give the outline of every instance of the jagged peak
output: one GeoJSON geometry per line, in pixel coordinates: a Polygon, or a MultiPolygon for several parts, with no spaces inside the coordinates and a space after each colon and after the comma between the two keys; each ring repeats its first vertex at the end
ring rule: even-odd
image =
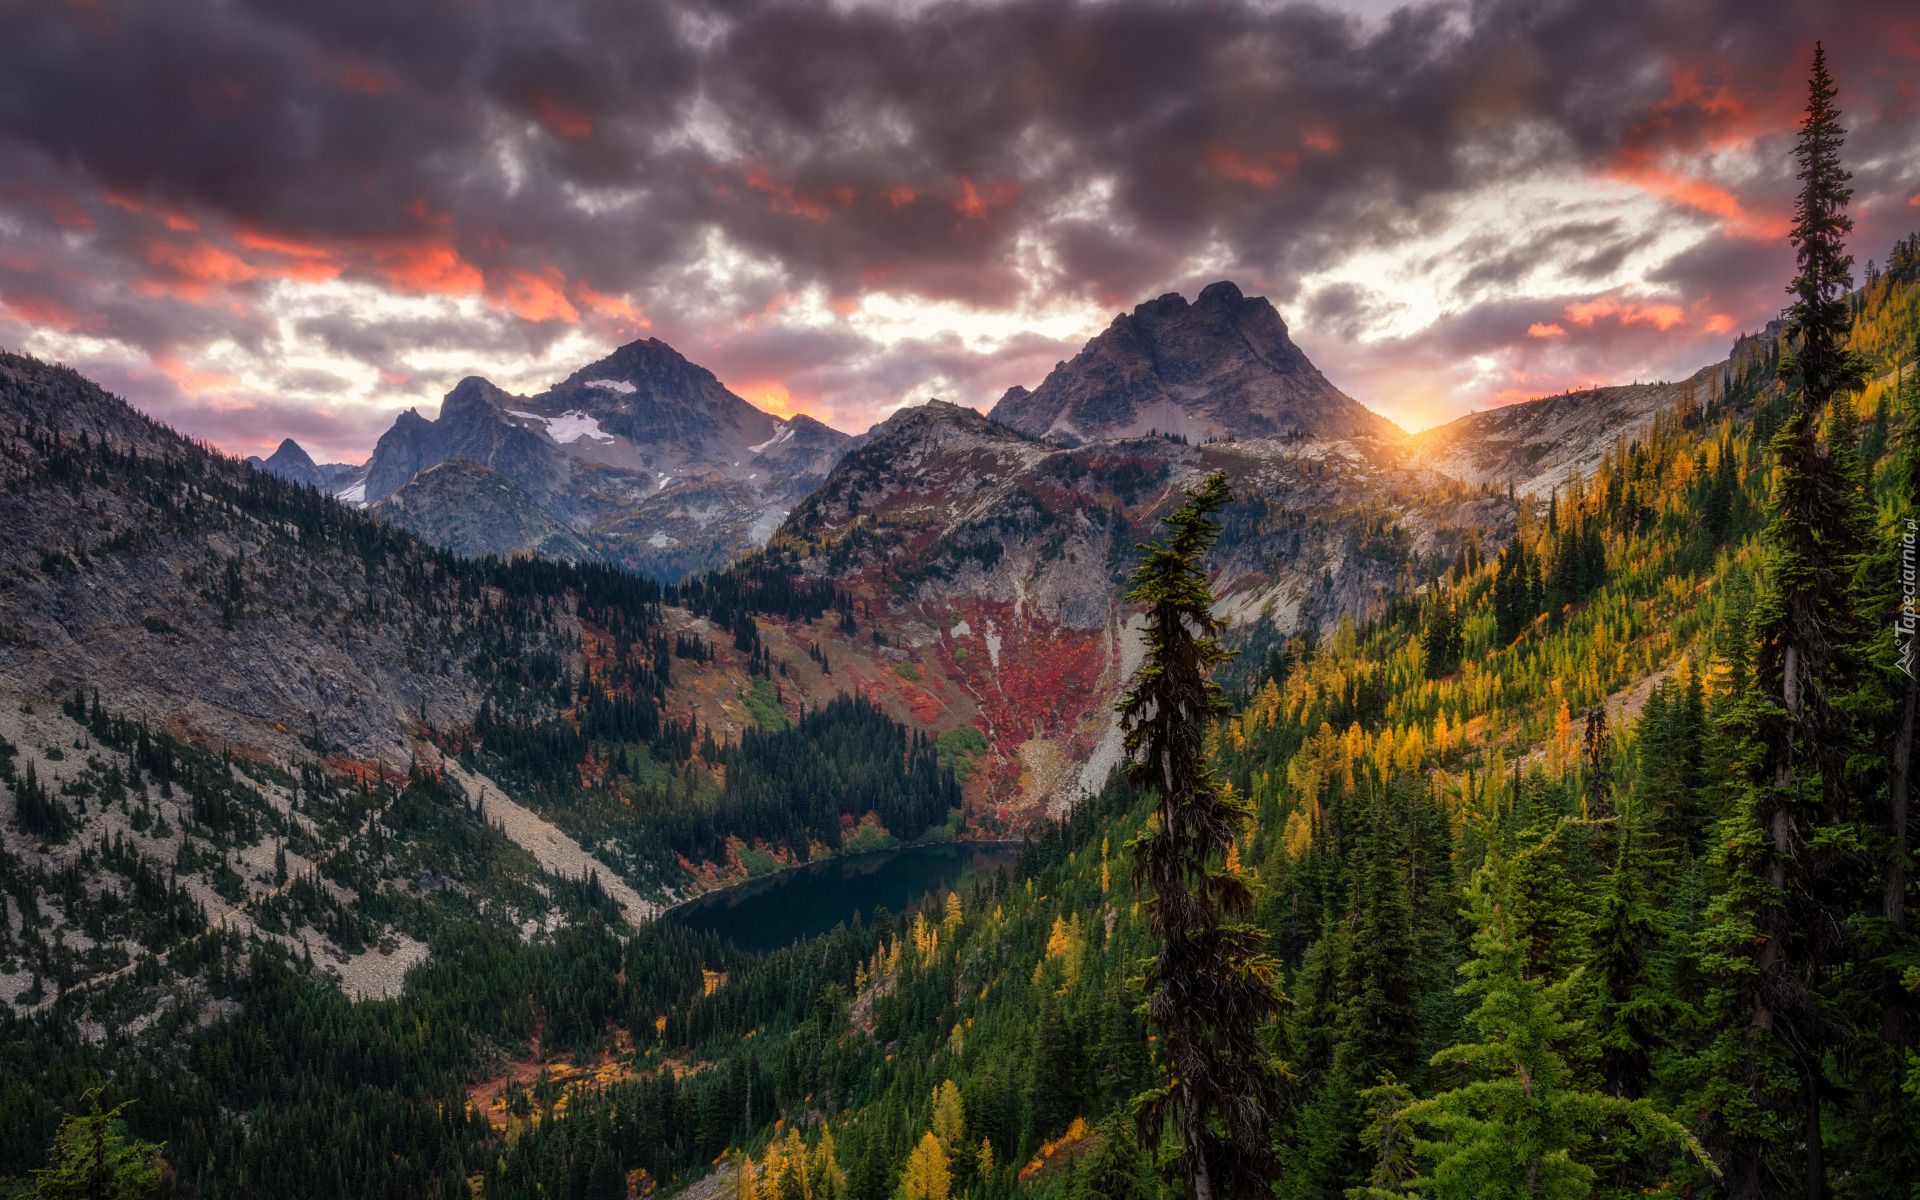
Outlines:
{"type": "Polygon", "coordinates": [[[1119,314],[1070,361],[1056,366],[1038,388],[1010,387],[993,409],[993,418],[1025,433],[1078,443],[1169,430],[1192,438],[1269,436],[1300,430],[1318,437],[1373,437],[1396,441],[1405,436],[1398,427],[1354,401],[1329,382],[1290,338],[1285,322],[1267,297],[1249,295],[1228,279],[1205,286],[1191,303],[1179,292],[1168,292],[1119,314]]]}

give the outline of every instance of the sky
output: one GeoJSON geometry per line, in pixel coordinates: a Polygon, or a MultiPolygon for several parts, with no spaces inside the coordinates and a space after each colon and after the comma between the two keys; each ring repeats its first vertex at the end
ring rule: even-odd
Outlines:
{"type": "Polygon", "coordinates": [[[467,374],[532,394],[633,338],[658,337],[776,415],[805,411],[851,432],[934,395],[987,410],[1009,385],[1034,386],[1121,311],[1224,278],[1273,301],[1307,355],[1345,392],[1414,431],[1474,410],[1592,384],[1683,377],[1779,313],[1791,267],[1792,146],[1814,43],[1823,40],[1841,92],[1860,266],[1920,225],[1920,7],[1909,0],[1489,0],[1467,3],[1078,0],[328,0],[0,0],[0,347],[72,364],[159,419],[238,454],[263,453],[292,435],[322,461],[360,461],[400,409],[428,413],[467,374]]]}

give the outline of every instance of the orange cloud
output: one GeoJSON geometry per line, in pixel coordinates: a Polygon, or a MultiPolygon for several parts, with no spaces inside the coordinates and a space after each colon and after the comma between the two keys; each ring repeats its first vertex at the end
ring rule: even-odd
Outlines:
{"type": "Polygon", "coordinates": [[[1667,94],[1652,106],[1647,119],[1636,126],[1630,133],[1643,136],[1657,130],[1670,130],[1677,119],[1692,115],[1700,118],[1706,146],[1721,150],[1794,123],[1794,102],[1755,102],[1735,92],[1726,80],[1703,81],[1699,63],[1680,66],[1671,77],[1667,94]]]}
{"type": "Polygon", "coordinates": [[[1566,319],[1583,326],[1590,326],[1597,320],[1610,317],[1615,318],[1622,324],[1650,324],[1664,332],[1684,322],[1685,314],[1679,306],[1672,304],[1640,304],[1622,301],[1614,297],[1604,296],[1590,301],[1578,302],[1567,306],[1563,312],[1566,319]]]}
{"type": "Polygon", "coordinates": [[[257,231],[243,230],[234,241],[242,248],[258,251],[285,260],[262,268],[262,273],[277,278],[289,278],[304,282],[321,282],[337,278],[343,269],[335,252],[324,246],[257,231]]]}
{"type": "Polygon", "coordinates": [[[1281,152],[1264,156],[1256,160],[1245,159],[1237,152],[1223,147],[1209,146],[1205,153],[1206,162],[1216,173],[1227,179],[1253,183],[1262,187],[1271,187],[1278,179],[1280,171],[1291,172],[1298,167],[1298,156],[1290,152],[1281,152]]]}
{"type": "Polygon", "coordinates": [[[136,214],[156,217],[170,230],[176,232],[190,232],[199,230],[198,224],[183,211],[159,208],[144,203],[124,193],[109,188],[102,196],[108,205],[136,214]]]}
{"type": "Polygon", "coordinates": [[[1527,336],[1533,338],[1551,338],[1565,335],[1565,329],[1557,323],[1548,324],[1536,322],[1530,325],[1527,331],[1527,336]]]}
{"type": "Polygon", "coordinates": [[[539,123],[551,133],[564,139],[578,141],[591,137],[593,130],[592,116],[584,110],[554,98],[538,88],[528,88],[526,95],[539,123]]]}
{"type": "Polygon", "coordinates": [[[651,323],[642,313],[623,297],[600,293],[583,283],[577,283],[574,288],[574,295],[579,304],[597,315],[623,321],[640,328],[651,328],[651,323]]]}
{"type": "Polygon", "coordinates": [[[240,385],[239,377],[199,371],[175,357],[157,354],[152,360],[157,368],[186,395],[195,398],[212,391],[228,391],[240,385]]]}
{"type": "Polygon", "coordinates": [[[959,179],[962,194],[953,207],[965,219],[984,220],[991,208],[1003,205],[1011,200],[1018,190],[1016,185],[1003,183],[996,185],[991,194],[983,197],[968,177],[962,175],[959,179]]]}
{"type": "Polygon", "coordinates": [[[134,285],[137,290],[152,297],[165,295],[197,304],[208,303],[214,288],[249,281],[259,276],[260,272],[245,260],[201,238],[185,244],[148,238],[143,245],[148,263],[160,269],[161,274],[141,280],[134,285]]]}
{"type": "Polygon", "coordinates": [[[815,222],[825,222],[831,214],[829,209],[823,205],[800,195],[793,186],[777,183],[770,179],[762,167],[755,166],[746,179],[747,186],[775,198],[774,211],[797,215],[815,222]]]}
{"type": "Polygon", "coordinates": [[[579,312],[564,294],[565,278],[556,268],[550,266],[537,273],[516,270],[508,272],[506,284],[500,289],[500,298],[515,314],[528,321],[560,320],[569,323],[578,323],[579,312]]]}
{"type": "Polygon", "coordinates": [[[1704,152],[1744,148],[1757,139],[1793,127],[1798,120],[1801,89],[1760,87],[1750,94],[1739,92],[1725,79],[1704,80],[1699,64],[1689,64],[1674,71],[1667,91],[1627,133],[1622,151],[1606,173],[1671,203],[1719,218],[1731,235],[1754,240],[1778,240],[1791,224],[1784,216],[1768,216],[1750,212],[1736,193],[1719,183],[1692,175],[1672,164],[1699,161],[1704,152]]]}
{"type": "Polygon", "coordinates": [[[456,249],[438,242],[382,247],[372,252],[371,257],[379,272],[390,285],[420,293],[458,294],[478,292],[484,288],[484,279],[478,268],[465,261],[456,249]]]}
{"type": "Polygon", "coordinates": [[[782,417],[792,415],[792,399],[786,386],[779,382],[747,384],[737,389],[737,393],[762,410],[782,417]]]}
{"type": "Polygon", "coordinates": [[[52,300],[35,297],[13,297],[0,300],[0,305],[17,318],[30,324],[72,331],[80,327],[79,318],[72,311],[52,300]]]}
{"type": "Polygon", "coordinates": [[[1730,314],[1714,314],[1704,323],[1703,328],[1705,332],[1713,334],[1722,334],[1732,331],[1736,326],[1736,319],[1730,314]]]}
{"type": "Polygon", "coordinates": [[[966,217],[983,220],[986,215],[986,208],[979,196],[975,187],[969,179],[963,176],[960,179],[962,194],[961,198],[956,204],[956,210],[966,217]]]}
{"type": "Polygon", "coordinates": [[[1729,233],[1748,240],[1775,241],[1785,236],[1792,223],[1783,215],[1769,217],[1747,211],[1738,196],[1724,186],[1642,162],[1622,162],[1609,172],[1612,176],[1668,201],[1719,218],[1729,233]]]}
{"type": "Polygon", "coordinates": [[[1333,133],[1323,128],[1317,127],[1306,131],[1302,138],[1303,144],[1312,149],[1326,153],[1332,153],[1338,150],[1340,143],[1333,133]]]}

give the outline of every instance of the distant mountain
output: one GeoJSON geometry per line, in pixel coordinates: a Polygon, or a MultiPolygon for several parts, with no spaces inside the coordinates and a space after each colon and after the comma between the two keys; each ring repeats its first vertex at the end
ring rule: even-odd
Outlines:
{"type": "Polygon", "coordinates": [[[991,417],[1015,430],[1069,444],[1161,432],[1183,435],[1190,441],[1289,435],[1317,438],[1371,437],[1397,442],[1404,432],[1339,391],[1290,339],[1284,321],[1266,298],[1245,296],[1234,283],[1223,281],[1206,287],[1193,304],[1171,292],[1121,315],[1069,362],[1059,364],[1035,391],[1012,387],[995,406],[991,417]]]}
{"type": "Polygon", "coordinates": [[[1686,380],[1601,387],[1541,398],[1474,413],[1413,436],[1406,444],[1414,462],[1470,483],[1511,484],[1517,494],[1543,499],[1575,472],[1591,477],[1608,448],[1639,438],[1659,412],[1687,407],[1704,412],[1729,392],[1749,389],[1785,323],[1775,321],[1759,334],[1737,338],[1727,359],[1700,369],[1686,380]]]}
{"type": "Polygon", "coordinates": [[[621,347],[535,396],[511,395],[480,376],[463,379],[447,396],[434,420],[408,409],[380,439],[364,468],[344,468],[329,482],[300,454],[325,487],[350,503],[378,505],[383,516],[442,544],[482,552],[535,551],[569,558],[594,557],[667,579],[721,566],[763,542],[796,502],[822,480],[850,443],[850,437],[804,414],[788,419],[769,415],[730,391],[713,375],[654,338],[621,347]],[[427,472],[456,459],[485,468],[514,486],[519,495],[501,491],[496,481],[463,468],[388,504],[427,472]]]}
{"type": "Polygon", "coordinates": [[[282,442],[273,455],[263,460],[257,457],[249,457],[246,461],[257,468],[293,483],[310,486],[327,492],[330,476],[314,463],[305,451],[290,437],[282,442]]]}
{"type": "Polygon", "coordinates": [[[544,431],[508,417],[507,408],[520,401],[480,377],[467,377],[445,396],[438,418],[429,421],[412,408],[400,414],[392,427],[379,439],[365,471],[363,501],[370,504],[386,498],[421,473],[453,458],[491,467],[543,502],[566,505],[572,460],[544,431]]]}

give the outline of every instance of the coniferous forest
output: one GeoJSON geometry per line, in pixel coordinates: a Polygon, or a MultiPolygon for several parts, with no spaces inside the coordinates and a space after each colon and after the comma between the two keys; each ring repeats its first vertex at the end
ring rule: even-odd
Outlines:
{"type": "MultiPolygon", "coordinates": [[[[295,768],[238,759],[105,707],[83,683],[58,703],[89,736],[94,806],[187,796],[188,852],[218,864],[248,845],[349,845],[260,908],[262,929],[317,927],[352,951],[394,929],[432,948],[394,999],[351,1000],[309,955],[211,923],[166,865],[99,838],[1,743],[19,830],[72,852],[60,873],[0,853],[0,958],[36,974],[35,1006],[0,1013],[0,1174],[41,1196],[318,1197],[323,1200],[623,1200],[723,1178],[724,1194],[765,1200],[1514,1197],[1897,1197],[1920,1188],[1920,941],[1914,933],[1908,800],[1915,715],[1910,533],[1920,499],[1920,256],[1909,239],[1870,272],[1853,269],[1844,131],[1823,57],[1815,56],[1798,143],[1790,304],[1777,338],[1746,342],[1728,388],[1689,396],[1540,503],[1520,502],[1512,539],[1483,554],[1478,543],[1366,619],[1235,662],[1206,582],[1235,498],[1223,474],[1190,493],[1138,555],[1128,599],[1147,615],[1148,660],[1120,706],[1129,759],[1100,792],[1027,837],[1013,871],[763,956],[660,922],[628,923],[596,875],[556,884],[448,773],[341,772],[321,760],[295,768]],[[110,960],[62,931],[134,937],[147,952],[110,960]],[[564,919],[537,938],[523,931],[551,889],[564,919]],[[466,887],[382,887],[447,874],[466,887]]],[[[473,723],[420,718],[448,758],[487,769],[640,881],[745,842],[831,852],[868,817],[902,840],[950,836],[963,802],[952,753],[853,694],[790,717],[754,617],[855,624],[853,604],[828,581],[795,577],[776,550],[678,586],[535,559],[463,561],[291,485],[194,460],[146,460],[46,436],[19,453],[19,479],[119,488],[177,522],[216,512],[268,513],[369,582],[350,606],[316,603],[312,621],[398,627],[414,655],[464,664],[487,690],[473,723]],[[668,682],[714,650],[662,624],[664,604],[700,613],[754,666],[759,728],[723,741],[663,704],[668,682]],[[575,679],[560,649],[593,637],[595,669],[575,679]]],[[[235,620],[265,601],[237,558],[205,576],[235,620]]]]}

